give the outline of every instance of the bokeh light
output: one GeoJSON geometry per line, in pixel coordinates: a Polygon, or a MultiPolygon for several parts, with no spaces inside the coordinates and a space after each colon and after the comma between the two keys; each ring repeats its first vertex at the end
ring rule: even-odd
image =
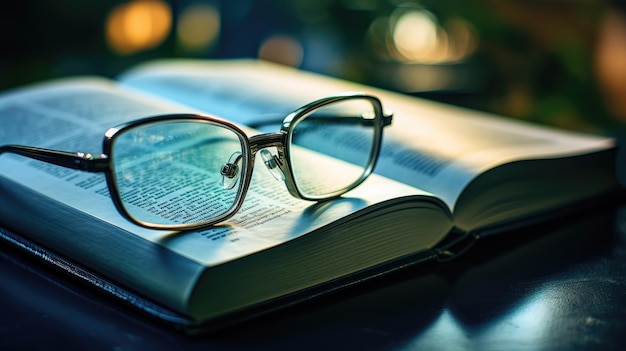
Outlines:
{"type": "Polygon", "coordinates": [[[619,119],[626,122],[626,16],[613,11],[606,14],[599,31],[599,38],[598,43],[595,49],[595,65],[594,69],[596,73],[603,93],[603,97],[608,109],[619,119]]]}
{"type": "Polygon", "coordinates": [[[106,37],[109,47],[119,54],[128,55],[144,50],[156,47],[164,41],[170,31],[172,22],[172,16],[170,6],[163,1],[159,0],[135,0],[133,1],[116,6],[109,14],[106,21],[106,37]]]}
{"type": "Polygon", "coordinates": [[[289,66],[297,67],[301,64],[303,57],[303,52],[302,45],[294,37],[283,35],[274,35],[263,41],[259,49],[258,58],[289,66]]]}
{"type": "Polygon", "coordinates": [[[423,8],[398,8],[392,15],[390,19],[390,33],[386,37],[392,39],[392,44],[387,47],[392,49],[391,56],[400,61],[416,63],[432,64],[441,63],[453,63],[461,61],[474,53],[477,45],[477,36],[469,23],[459,18],[452,18],[441,25],[433,14],[423,8]]]}
{"type": "Polygon", "coordinates": [[[441,43],[445,38],[442,33],[438,33],[438,28],[432,15],[426,11],[413,10],[400,15],[393,29],[392,37],[396,47],[400,55],[408,60],[426,62],[433,61],[437,61],[437,50],[442,48],[446,43],[441,43]]]}
{"type": "Polygon", "coordinates": [[[193,52],[200,52],[211,48],[218,39],[220,31],[220,13],[215,7],[205,4],[195,4],[185,8],[180,14],[178,18],[177,31],[177,39],[180,46],[184,51],[193,52]]]}

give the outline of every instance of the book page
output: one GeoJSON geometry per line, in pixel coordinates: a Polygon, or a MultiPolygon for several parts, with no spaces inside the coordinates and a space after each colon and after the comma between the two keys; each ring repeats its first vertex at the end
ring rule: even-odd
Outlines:
{"type": "Polygon", "coordinates": [[[462,190],[482,172],[499,165],[517,160],[571,155],[603,149],[614,144],[610,138],[591,137],[533,125],[483,113],[431,102],[340,80],[316,75],[264,62],[250,60],[230,61],[166,60],[146,64],[128,72],[120,78],[122,84],[179,102],[242,124],[277,130],[282,118],[300,106],[316,99],[347,91],[359,91],[379,96],[384,108],[394,112],[393,124],[384,130],[384,143],[375,172],[436,195],[453,210],[462,190]]]}
{"type": "MultiPolygon", "coordinates": [[[[250,188],[242,208],[234,217],[223,224],[207,229],[180,233],[160,230],[151,230],[132,224],[118,213],[111,200],[104,174],[72,170],[11,154],[1,154],[0,159],[0,176],[8,178],[45,195],[152,242],[162,245],[186,257],[206,265],[214,265],[262,250],[292,239],[370,205],[392,198],[410,195],[429,195],[414,188],[376,176],[371,177],[365,184],[337,200],[322,204],[295,199],[287,191],[284,184],[274,179],[258,157],[250,188]]],[[[108,80],[84,78],[65,80],[17,90],[0,96],[0,114],[3,119],[3,126],[0,130],[0,145],[17,144],[74,152],[79,151],[96,155],[101,153],[104,132],[109,128],[135,119],[162,114],[194,112],[194,109],[177,104],[164,102],[118,86],[108,80]]],[[[167,176],[153,181],[167,181],[167,176]]]]}

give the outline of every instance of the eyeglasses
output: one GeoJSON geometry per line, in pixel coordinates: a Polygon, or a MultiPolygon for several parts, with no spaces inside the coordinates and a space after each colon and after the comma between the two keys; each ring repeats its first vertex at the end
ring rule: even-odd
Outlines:
{"type": "Polygon", "coordinates": [[[371,174],[379,154],[383,127],[391,124],[392,114],[383,113],[381,102],[376,97],[362,94],[345,94],[317,100],[298,109],[284,118],[279,132],[256,135],[248,138],[242,130],[231,123],[211,117],[187,114],[156,116],[133,121],[107,130],[104,136],[102,154],[98,156],[80,152],[75,153],[16,145],[0,146],[0,154],[8,152],[64,167],[91,172],[104,172],[111,197],[118,211],[130,221],[147,228],[182,230],[195,229],[219,223],[234,215],[242,205],[251,181],[255,157],[258,152],[263,162],[273,176],[284,182],[290,194],[299,199],[318,201],[337,197],[359,185],[371,174]]]}

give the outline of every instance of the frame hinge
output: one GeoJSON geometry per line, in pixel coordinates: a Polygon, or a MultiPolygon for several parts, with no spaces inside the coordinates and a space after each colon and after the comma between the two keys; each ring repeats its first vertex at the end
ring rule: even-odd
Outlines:
{"type": "Polygon", "coordinates": [[[96,156],[94,156],[88,153],[76,152],[74,155],[74,166],[72,168],[78,169],[89,172],[102,172],[106,171],[109,167],[109,161],[108,156],[103,154],[96,156]]]}

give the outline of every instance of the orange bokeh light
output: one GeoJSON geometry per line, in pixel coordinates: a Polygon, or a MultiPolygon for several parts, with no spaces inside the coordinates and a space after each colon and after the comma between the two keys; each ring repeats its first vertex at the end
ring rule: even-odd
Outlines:
{"type": "Polygon", "coordinates": [[[110,12],[106,24],[106,36],[109,46],[118,53],[127,55],[140,51],[156,47],[164,41],[170,31],[172,23],[172,16],[170,7],[164,2],[159,0],[135,0],[128,3],[119,5],[110,12]]]}

